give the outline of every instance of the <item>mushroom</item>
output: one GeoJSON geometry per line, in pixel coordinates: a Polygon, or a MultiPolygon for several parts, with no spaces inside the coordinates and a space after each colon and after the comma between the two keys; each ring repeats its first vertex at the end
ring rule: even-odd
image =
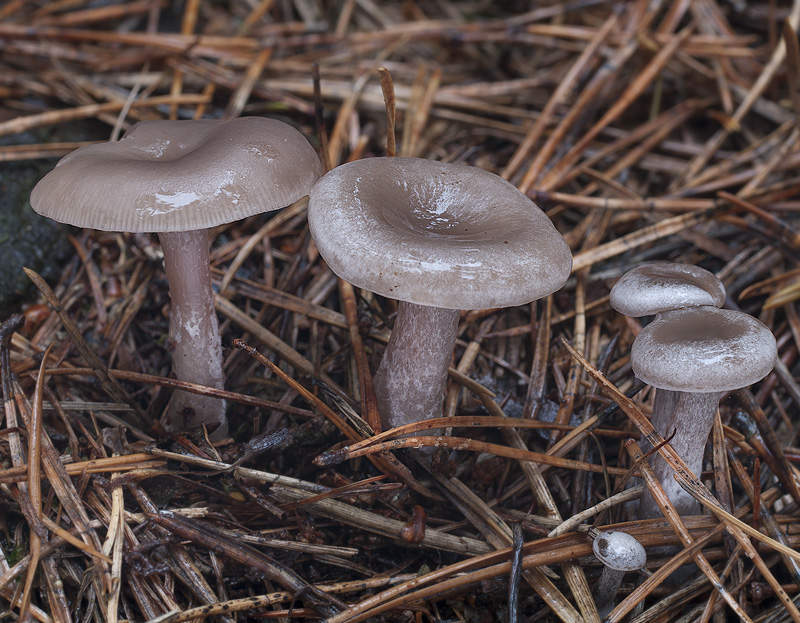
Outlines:
{"type": "Polygon", "coordinates": [[[615,605],[616,596],[625,573],[641,569],[645,566],[647,558],[646,550],[636,538],[624,532],[612,530],[603,532],[591,528],[590,535],[593,539],[592,547],[594,555],[603,563],[604,567],[601,577],[594,589],[597,610],[601,618],[605,618],[613,609],[615,605]]]}
{"type": "MultiPolygon", "coordinates": [[[[742,312],[702,306],[664,312],[642,330],[634,341],[631,351],[631,364],[634,374],[643,381],[657,388],[665,403],[673,406],[660,432],[666,437],[675,432],[669,443],[695,475],[699,475],[702,470],[705,445],[716,415],[721,392],[743,388],[764,378],[773,368],[777,355],[776,340],[768,328],[758,320],[742,312]]],[[[674,472],[659,454],[652,458],[652,468],[679,515],[695,514],[700,506],[673,478],[674,472]]],[[[640,518],[660,517],[660,510],[649,492],[645,491],[640,502],[640,518]]]]}
{"type": "MultiPolygon", "coordinates": [[[[610,303],[615,310],[627,316],[634,317],[648,316],[682,308],[702,306],[711,306],[722,307],[725,302],[726,292],[723,284],[713,273],[703,268],[689,264],[669,262],[655,262],[631,269],[619,279],[610,292],[610,303]]],[[[654,427],[663,437],[668,435],[668,424],[675,409],[675,394],[670,392],[657,391],[651,420],[654,427]]]]}
{"type": "MultiPolygon", "coordinates": [[[[174,368],[178,379],[221,389],[224,384],[221,344],[212,291],[208,252],[209,242],[208,228],[283,207],[305,196],[322,171],[317,155],[303,135],[285,123],[255,116],[230,120],[150,121],[134,124],[121,140],[82,147],[63,158],[33,189],[30,202],[34,210],[55,220],[81,227],[110,231],[159,233],[171,298],[170,333],[174,368]]],[[[228,434],[224,400],[176,391],[163,424],[169,430],[184,430],[201,426],[219,424],[212,437],[218,439],[228,434]]]]}
{"type": "Polygon", "coordinates": [[[323,176],[310,193],[308,216],[310,231],[322,256],[335,274],[359,287],[399,301],[394,328],[375,378],[375,389],[383,424],[388,428],[441,416],[448,367],[453,353],[460,310],[522,305],[550,294],[562,286],[571,272],[571,255],[567,244],[543,212],[513,185],[495,175],[477,168],[414,158],[372,158],[341,165],[323,176]]]}
{"type": "Polygon", "coordinates": [[[612,288],[610,295],[611,306],[617,311],[627,316],[634,317],[648,316],[675,309],[700,306],[711,306],[722,307],[725,302],[725,288],[721,281],[710,271],[694,265],[668,262],[655,262],[634,268],[623,275],[612,288]]]}

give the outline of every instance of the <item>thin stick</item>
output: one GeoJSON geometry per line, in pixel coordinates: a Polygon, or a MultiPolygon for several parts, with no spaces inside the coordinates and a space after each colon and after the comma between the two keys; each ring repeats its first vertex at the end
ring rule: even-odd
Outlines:
{"type": "Polygon", "coordinates": [[[131,406],[140,417],[142,422],[149,423],[150,419],[137,403],[132,399],[116,378],[109,375],[107,367],[86,342],[79,328],[62,307],[58,298],[43,278],[33,270],[26,268],[22,269],[40,291],[59,317],[75,346],[90,366],[104,388],[113,399],[131,406]]]}
{"type": "MultiPolygon", "coordinates": [[[[618,17],[613,13],[597,31],[592,39],[586,46],[580,56],[560,79],[557,87],[542,110],[540,115],[516,150],[501,174],[504,179],[509,180],[519,169],[545,131],[547,125],[553,117],[556,108],[573,88],[578,78],[592,62],[596,62],[596,52],[618,24],[618,17]]],[[[520,188],[525,192],[530,186],[530,182],[520,188]]]]}
{"type": "Polygon", "coordinates": [[[312,63],[312,70],[313,91],[314,105],[314,113],[315,123],[320,144],[320,151],[323,167],[325,173],[331,169],[330,156],[328,152],[328,138],[324,118],[324,108],[321,91],[321,83],[320,68],[317,63],[312,63]]]}
{"type": "MultiPolygon", "coordinates": [[[[662,489],[655,474],[649,464],[642,460],[644,456],[636,442],[628,439],[625,443],[625,448],[633,460],[639,464],[639,468],[646,485],[649,489],[663,514],[683,543],[685,547],[691,547],[694,542],[676,510],[662,489]]],[[[711,565],[703,554],[698,551],[692,556],[700,569],[709,579],[711,583],[740,619],[744,621],[752,621],[747,614],[724,586],[711,565]]],[[[614,615],[621,619],[626,613],[615,611],[614,615]]]]}
{"type": "Polygon", "coordinates": [[[28,425],[28,485],[27,489],[30,505],[33,515],[29,520],[35,522],[30,525],[30,562],[23,589],[19,616],[23,621],[27,617],[32,595],[32,585],[38,566],[39,559],[42,549],[42,542],[47,538],[42,523],[41,464],[43,398],[46,379],[44,372],[46,368],[49,355],[53,347],[52,342],[44,352],[40,366],[36,385],[33,409],[28,425]]]}
{"type": "MultiPolygon", "coordinates": [[[[732,121],[738,125],[772,81],[775,74],[783,62],[786,52],[786,44],[782,39],[773,52],[771,59],[763,69],[753,86],[748,90],[744,99],[731,117],[732,121]]],[[[722,126],[706,143],[702,152],[690,162],[683,175],[676,178],[672,185],[672,190],[676,189],[699,174],[708,162],[721,147],[729,135],[733,126],[722,126]]],[[[800,19],[800,0],[794,0],[787,20],[792,30],[796,32],[800,19]]]]}
{"type": "Polygon", "coordinates": [[[682,231],[702,222],[708,218],[710,211],[702,210],[666,219],[654,225],[648,226],[624,236],[575,255],[573,261],[573,272],[610,258],[648,243],[682,231]]]}
{"type": "Polygon", "coordinates": [[[601,502],[574,515],[552,530],[548,533],[548,537],[556,537],[571,531],[576,528],[588,519],[604,510],[625,502],[636,499],[641,495],[644,487],[639,485],[618,493],[607,498],[601,502]]]}
{"type": "Polygon", "coordinates": [[[384,66],[378,69],[381,88],[383,95],[386,109],[387,129],[387,133],[386,156],[391,157],[396,156],[395,128],[396,120],[396,102],[393,81],[390,73],[384,66]]]}
{"type": "Polygon", "coordinates": [[[377,452],[404,448],[437,447],[444,447],[456,450],[467,450],[486,453],[558,467],[587,471],[595,473],[607,473],[615,475],[624,475],[628,473],[626,469],[610,467],[556,457],[547,454],[513,448],[497,444],[482,442],[466,438],[436,436],[438,437],[409,437],[401,439],[396,439],[374,444],[352,451],[348,447],[319,457],[313,462],[318,465],[326,465],[363,456],[369,456],[377,452]]]}
{"type": "MultiPolygon", "coordinates": [[[[241,339],[237,339],[233,341],[235,347],[245,352],[268,368],[318,409],[348,438],[355,441],[361,440],[361,435],[346,421],[317,397],[301,385],[268,359],[241,339]]],[[[381,471],[394,475],[405,481],[408,486],[427,497],[435,497],[428,489],[417,481],[406,467],[391,455],[387,453],[369,458],[381,471]]]]}

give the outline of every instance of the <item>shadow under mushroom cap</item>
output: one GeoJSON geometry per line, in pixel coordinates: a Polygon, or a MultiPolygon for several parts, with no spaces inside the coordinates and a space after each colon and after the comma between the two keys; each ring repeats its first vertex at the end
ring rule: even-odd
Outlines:
{"type": "Polygon", "coordinates": [[[309,204],[309,225],[321,254],[334,272],[351,283],[384,296],[423,305],[455,309],[480,309],[524,304],[550,294],[561,287],[571,272],[572,259],[568,246],[547,217],[534,203],[509,182],[480,168],[413,158],[372,158],[341,165],[324,176],[311,190],[309,204]]]}
{"type": "Polygon", "coordinates": [[[141,232],[165,232],[204,229],[284,207],[305,196],[321,173],[319,160],[314,150],[302,134],[283,122],[259,117],[245,117],[231,120],[149,121],[136,124],[118,141],[89,145],[67,155],[37,185],[30,196],[33,210],[56,220],[77,226],[112,231],[141,232]]]}
{"type": "Polygon", "coordinates": [[[635,375],[643,381],[657,388],[676,391],[700,393],[732,390],[745,387],[760,380],[773,369],[777,355],[777,348],[774,336],[764,324],[745,313],[711,307],[697,307],[666,312],[660,315],[639,333],[631,348],[631,365],[635,375]]]}

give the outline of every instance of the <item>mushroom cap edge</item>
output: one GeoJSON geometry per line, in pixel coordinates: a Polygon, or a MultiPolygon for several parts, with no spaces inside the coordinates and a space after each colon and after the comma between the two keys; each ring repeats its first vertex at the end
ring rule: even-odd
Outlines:
{"type": "Polygon", "coordinates": [[[306,195],[321,173],[321,167],[315,151],[301,133],[288,124],[264,117],[243,117],[226,121],[216,120],[175,121],[158,120],[136,123],[119,141],[91,144],[68,154],[36,185],[31,194],[31,206],[37,212],[55,220],[77,226],[107,231],[152,232],[185,231],[208,228],[286,206],[306,195]]]}
{"type": "Polygon", "coordinates": [[[671,262],[653,262],[636,267],[626,272],[610,290],[610,304],[617,311],[627,316],[638,317],[653,315],[675,309],[698,306],[710,306],[723,307],[726,294],[723,283],[711,272],[695,265],[671,262]]]}
{"type": "Polygon", "coordinates": [[[773,369],[777,356],[777,347],[774,335],[762,322],[746,313],[712,307],[696,307],[670,311],[659,315],[638,334],[631,348],[631,364],[634,374],[643,381],[654,387],[667,390],[694,393],[729,391],[746,387],[762,379],[773,369]]]}
{"type": "Polygon", "coordinates": [[[359,287],[392,298],[417,304],[454,309],[479,309],[520,305],[540,298],[561,288],[571,272],[572,258],[568,246],[546,215],[526,196],[510,183],[480,168],[416,158],[370,158],[341,165],[324,175],[311,190],[309,202],[309,227],[321,254],[335,274],[359,287]]]}

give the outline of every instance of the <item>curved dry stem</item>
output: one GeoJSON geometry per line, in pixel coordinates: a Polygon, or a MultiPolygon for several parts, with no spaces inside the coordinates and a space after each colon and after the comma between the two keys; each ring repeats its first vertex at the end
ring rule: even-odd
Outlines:
{"type": "MultiPolygon", "coordinates": [[[[164,254],[165,269],[172,303],[170,315],[170,336],[173,346],[173,368],[179,380],[188,381],[218,389],[224,389],[221,342],[212,289],[208,249],[209,243],[207,229],[197,231],[160,233],[159,237],[164,254]]],[[[227,421],[225,415],[225,402],[220,399],[176,390],[173,395],[164,425],[169,430],[190,430],[205,425],[221,424],[213,431],[212,438],[219,439],[227,435],[227,421]]]]}
{"type": "Polygon", "coordinates": [[[447,373],[456,340],[459,311],[419,305],[400,301],[391,337],[374,380],[375,390],[382,421],[386,429],[441,416],[447,373]]]}

